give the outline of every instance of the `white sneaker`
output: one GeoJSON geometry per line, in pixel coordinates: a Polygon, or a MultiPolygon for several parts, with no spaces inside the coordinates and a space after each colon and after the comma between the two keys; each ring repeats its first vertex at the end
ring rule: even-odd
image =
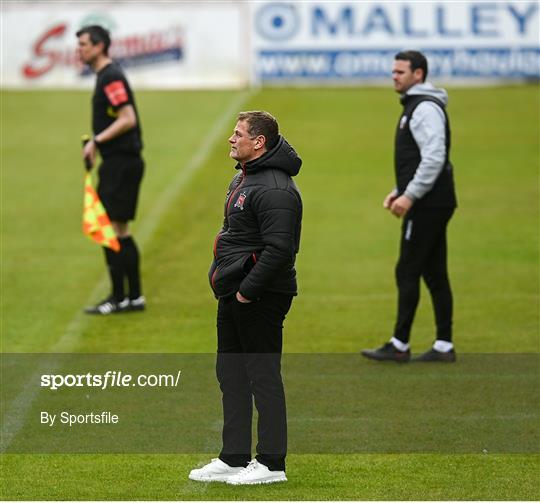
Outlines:
{"type": "Polygon", "coordinates": [[[229,477],[226,481],[227,484],[238,485],[243,485],[262,484],[280,482],[286,482],[287,478],[284,471],[271,471],[264,465],[260,463],[254,458],[245,469],[244,467],[238,474],[229,477]]]}
{"type": "Polygon", "coordinates": [[[189,479],[197,481],[210,482],[224,482],[228,480],[228,478],[241,472],[244,468],[242,467],[232,467],[222,461],[218,458],[213,458],[211,462],[199,469],[192,469],[189,475],[189,479]]]}

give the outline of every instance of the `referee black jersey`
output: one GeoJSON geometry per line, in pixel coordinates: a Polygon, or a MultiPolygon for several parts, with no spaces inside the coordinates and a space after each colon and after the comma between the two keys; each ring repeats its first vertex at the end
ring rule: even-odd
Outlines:
{"type": "Polygon", "coordinates": [[[137,125],[131,129],[111,140],[99,145],[100,154],[104,158],[120,154],[130,154],[135,155],[139,154],[143,147],[142,142],[140,123],[134,97],[128,82],[120,66],[116,62],[112,62],[97,73],[96,85],[93,97],[93,133],[97,135],[112,124],[117,119],[120,108],[128,104],[133,106],[137,119],[137,125]]]}

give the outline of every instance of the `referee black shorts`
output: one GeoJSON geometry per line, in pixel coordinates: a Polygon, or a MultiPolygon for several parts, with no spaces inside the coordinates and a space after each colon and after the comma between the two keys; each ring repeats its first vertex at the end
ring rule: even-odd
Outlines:
{"type": "Polygon", "coordinates": [[[99,168],[99,172],[98,195],[102,202],[110,219],[114,221],[126,222],[135,218],[136,211],[140,186],[144,171],[144,160],[138,155],[131,155],[122,154],[105,158],[99,168]]]}

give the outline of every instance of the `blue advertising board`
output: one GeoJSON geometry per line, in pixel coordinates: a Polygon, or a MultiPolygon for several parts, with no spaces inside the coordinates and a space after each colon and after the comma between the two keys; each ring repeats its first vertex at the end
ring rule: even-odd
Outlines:
{"type": "Polygon", "coordinates": [[[431,76],[447,80],[502,79],[534,79],[540,76],[540,54],[539,3],[534,1],[484,2],[335,2],[266,2],[253,4],[253,29],[255,77],[262,81],[338,81],[373,80],[389,77],[394,53],[406,49],[421,50],[428,56],[431,76]]]}

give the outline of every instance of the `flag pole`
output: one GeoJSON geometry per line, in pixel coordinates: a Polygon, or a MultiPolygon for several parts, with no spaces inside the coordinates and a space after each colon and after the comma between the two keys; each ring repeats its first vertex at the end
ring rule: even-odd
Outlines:
{"type": "MultiPolygon", "coordinates": [[[[102,246],[110,248],[116,252],[120,251],[121,246],[114,229],[103,205],[93,186],[91,174],[92,162],[88,157],[84,157],[84,163],[86,171],[84,182],[84,189],[83,210],[82,227],[83,233],[98,244],[102,246]]],[[[81,138],[83,147],[90,141],[90,137],[84,134],[81,138]]]]}

